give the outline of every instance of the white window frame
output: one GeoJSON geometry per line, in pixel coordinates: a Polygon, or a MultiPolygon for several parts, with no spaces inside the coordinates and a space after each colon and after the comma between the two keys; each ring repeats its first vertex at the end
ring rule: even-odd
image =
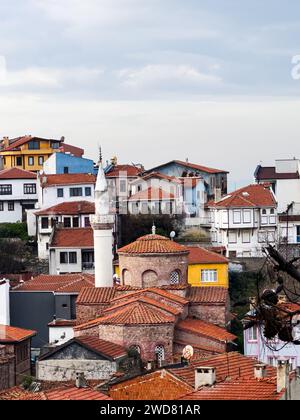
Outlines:
{"type": "Polygon", "coordinates": [[[242,220],[241,215],[241,210],[234,210],[233,213],[233,223],[236,224],[241,224],[242,220]],[[238,220],[237,218],[238,215],[238,220]]]}
{"type": "Polygon", "coordinates": [[[216,269],[203,269],[205,270],[201,270],[201,283],[217,283],[218,281],[218,270],[216,269]]]}

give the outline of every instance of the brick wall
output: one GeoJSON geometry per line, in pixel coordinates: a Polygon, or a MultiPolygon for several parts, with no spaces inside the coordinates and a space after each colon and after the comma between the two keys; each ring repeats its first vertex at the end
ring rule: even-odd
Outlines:
{"type": "Polygon", "coordinates": [[[193,344],[198,346],[213,347],[213,348],[221,353],[226,352],[226,343],[221,342],[204,336],[198,335],[185,331],[176,328],[175,333],[175,341],[179,341],[193,346],[193,344]]]}
{"type": "Polygon", "coordinates": [[[94,319],[102,315],[104,309],[108,307],[109,306],[108,304],[86,305],[80,304],[76,304],[76,321],[77,325],[79,325],[94,319]]]}
{"type": "Polygon", "coordinates": [[[198,319],[218,325],[222,327],[226,325],[227,310],[225,305],[209,304],[197,304],[193,303],[195,304],[190,304],[189,309],[189,317],[198,319]]]}

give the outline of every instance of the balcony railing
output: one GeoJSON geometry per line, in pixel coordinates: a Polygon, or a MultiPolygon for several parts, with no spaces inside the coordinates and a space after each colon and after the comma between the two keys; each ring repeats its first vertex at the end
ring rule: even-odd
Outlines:
{"type": "Polygon", "coordinates": [[[95,264],[92,262],[84,262],[86,263],[82,263],[82,269],[83,271],[94,270],[95,268],[95,264]]]}

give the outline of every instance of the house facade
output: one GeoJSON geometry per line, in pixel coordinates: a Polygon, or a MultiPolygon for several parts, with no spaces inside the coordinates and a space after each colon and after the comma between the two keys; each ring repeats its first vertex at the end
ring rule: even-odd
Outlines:
{"type": "Polygon", "coordinates": [[[212,242],[214,246],[222,246],[226,248],[226,256],[234,258],[237,257],[262,257],[262,248],[269,244],[275,244],[278,233],[278,226],[277,203],[272,189],[264,185],[250,185],[230,193],[218,202],[212,202],[208,203],[207,207],[210,213],[211,221],[211,232],[212,242]]]}
{"type": "Polygon", "coordinates": [[[34,208],[38,200],[37,187],[37,179],[36,174],[22,169],[13,168],[0,171],[0,223],[7,223],[26,222],[26,211],[34,208]]]}
{"type": "Polygon", "coordinates": [[[49,159],[44,162],[43,169],[43,173],[47,175],[54,174],[58,175],[61,174],[67,174],[65,173],[74,174],[83,173],[88,174],[88,173],[92,174],[95,172],[94,163],[92,160],[84,158],[79,156],[75,156],[70,153],[56,153],[51,155],[49,159]]]}

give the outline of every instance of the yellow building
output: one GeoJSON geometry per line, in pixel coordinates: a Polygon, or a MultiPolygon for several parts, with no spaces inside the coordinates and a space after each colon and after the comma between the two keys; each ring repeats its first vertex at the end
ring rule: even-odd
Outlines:
{"type": "Polygon", "coordinates": [[[195,246],[196,247],[188,247],[190,252],[189,256],[188,281],[191,286],[198,287],[229,287],[228,264],[228,260],[223,256],[203,248],[195,246]]]}
{"type": "MultiPolygon", "coordinates": [[[[223,256],[203,248],[195,246],[196,247],[188,247],[190,252],[189,256],[188,275],[188,281],[191,286],[198,287],[222,287],[229,288],[228,260],[223,256]]],[[[114,262],[114,271],[116,276],[120,278],[120,271],[118,262],[114,262]]]]}
{"type": "Polygon", "coordinates": [[[34,172],[41,170],[45,161],[55,152],[69,152],[76,156],[82,156],[84,151],[79,148],[65,144],[63,138],[60,140],[46,139],[30,136],[18,137],[20,138],[11,139],[4,137],[0,144],[0,156],[2,160],[2,169],[18,168],[34,172]]]}

